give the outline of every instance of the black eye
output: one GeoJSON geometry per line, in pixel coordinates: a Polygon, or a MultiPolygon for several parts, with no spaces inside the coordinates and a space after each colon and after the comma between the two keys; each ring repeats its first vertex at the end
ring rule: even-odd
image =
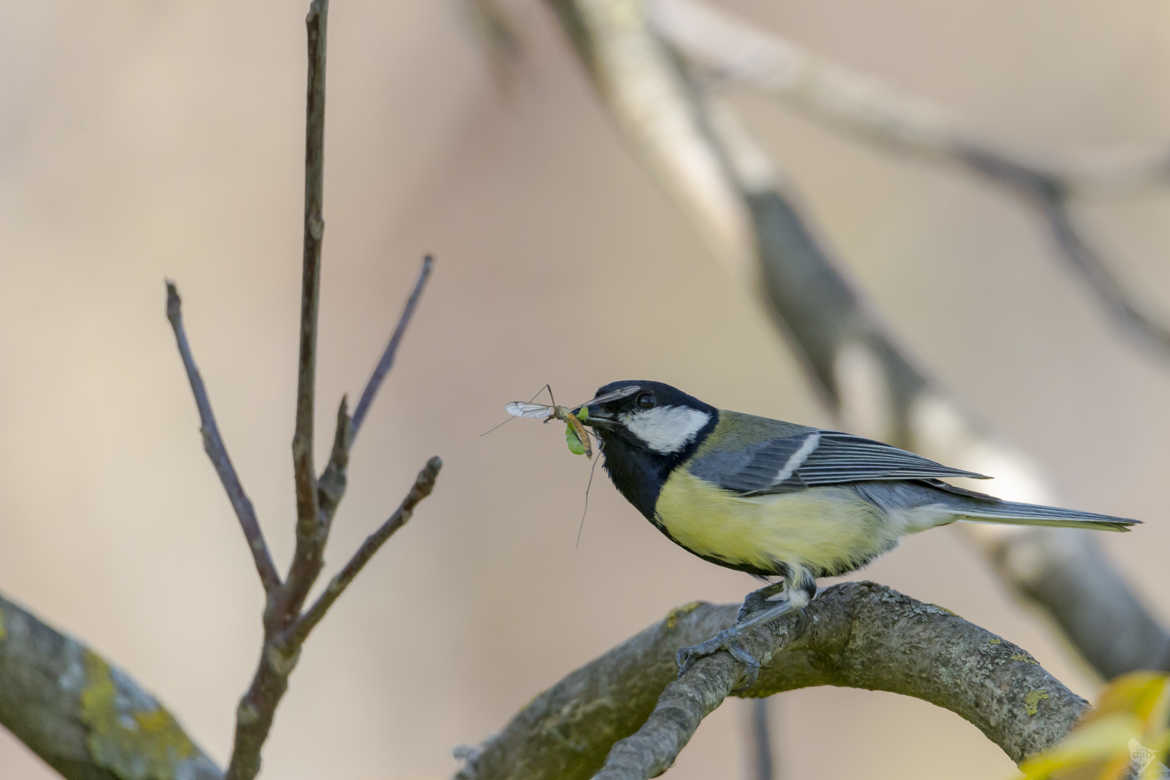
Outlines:
{"type": "Polygon", "coordinates": [[[648,392],[642,392],[635,399],[637,406],[643,409],[649,409],[655,407],[655,399],[652,393],[648,392]]]}

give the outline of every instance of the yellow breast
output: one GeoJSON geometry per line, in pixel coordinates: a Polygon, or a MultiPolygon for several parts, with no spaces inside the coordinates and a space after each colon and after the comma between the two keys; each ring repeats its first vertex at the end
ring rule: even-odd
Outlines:
{"type": "Polygon", "coordinates": [[[815,571],[834,572],[849,570],[896,545],[896,537],[881,520],[880,511],[850,488],[827,486],[771,495],[746,497],[721,489],[679,468],[665,482],[655,507],[659,520],[672,537],[686,548],[700,555],[718,557],[734,565],[746,565],[772,571],[778,561],[792,567],[803,565],[815,571]]]}

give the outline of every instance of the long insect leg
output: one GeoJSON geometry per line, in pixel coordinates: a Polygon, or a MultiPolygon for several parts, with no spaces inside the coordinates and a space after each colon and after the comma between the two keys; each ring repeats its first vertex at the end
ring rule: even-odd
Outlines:
{"type": "Polygon", "coordinates": [[[575,546],[579,547],[586,515],[588,510],[590,492],[593,479],[599,461],[594,461],[592,465],[586,487],[583,510],[580,521],[575,546]]]}
{"type": "MultiPolygon", "coordinates": [[[[510,416],[493,426],[486,431],[479,435],[482,437],[488,435],[514,419],[514,416],[510,416]]],[[[548,391],[551,399],[552,395],[551,386],[547,383],[537,391],[528,401],[529,404],[533,403],[537,397],[546,390],[548,391]]]]}

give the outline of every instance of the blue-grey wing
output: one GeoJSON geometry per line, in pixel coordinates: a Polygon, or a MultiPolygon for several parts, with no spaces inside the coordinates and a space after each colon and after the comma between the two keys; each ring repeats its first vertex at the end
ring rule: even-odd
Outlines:
{"type": "Polygon", "coordinates": [[[952,478],[956,477],[987,478],[980,474],[950,467],[880,442],[839,432],[814,430],[809,432],[767,440],[746,448],[729,451],[713,450],[703,454],[690,465],[691,472],[726,489],[745,494],[779,493],[806,487],[879,480],[952,478]]]}

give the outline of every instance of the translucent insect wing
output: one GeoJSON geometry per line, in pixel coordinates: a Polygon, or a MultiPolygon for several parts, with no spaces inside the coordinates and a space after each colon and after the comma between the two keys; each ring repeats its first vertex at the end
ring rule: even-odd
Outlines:
{"type": "Polygon", "coordinates": [[[548,418],[551,409],[550,405],[518,401],[508,403],[505,407],[505,411],[510,415],[514,417],[533,419],[548,418]]]}

